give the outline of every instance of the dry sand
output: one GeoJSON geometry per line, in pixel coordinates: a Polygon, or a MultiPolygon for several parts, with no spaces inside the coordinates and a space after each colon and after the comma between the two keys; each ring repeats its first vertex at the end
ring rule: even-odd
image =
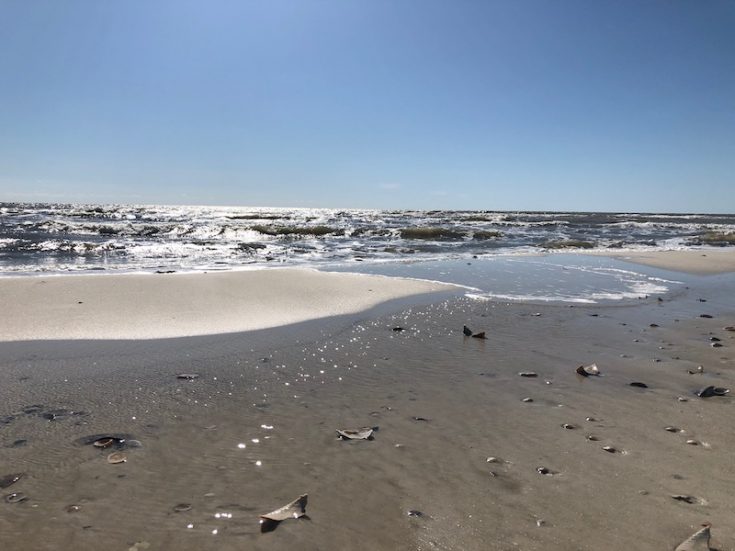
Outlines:
{"type": "Polygon", "coordinates": [[[730,272],[735,272],[735,248],[717,249],[709,249],[672,251],[642,252],[627,252],[623,254],[609,254],[614,258],[639,264],[676,271],[680,271],[698,275],[709,275],[730,272]]]}
{"type": "Polygon", "coordinates": [[[735,471],[732,397],[696,398],[694,391],[710,384],[735,389],[735,333],[722,329],[735,323],[735,277],[705,278],[675,296],[610,307],[507,304],[455,298],[344,318],[340,324],[327,327],[322,320],[246,333],[143,341],[37,341],[0,343],[0,476],[23,471],[27,476],[0,493],[21,492],[29,498],[21,503],[0,503],[0,547],[33,550],[162,549],[193,550],[568,550],[672,549],[706,521],[713,523],[712,548],[735,550],[735,471]],[[74,443],[78,438],[99,433],[129,433],[143,445],[129,450],[126,464],[109,465],[104,452],[74,443]],[[285,521],[272,533],[260,534],[258,516],[290,501],[308,492],[307,519],[285,521]],[[337,441],[335,429],[378,426],[374,441],[337,441]],[[581,378],[574,368],[595,361],[603,376],[581,378]],[[487,341],[462,336],[464,324],[488,334],[487,341]],[[200,374],[193,382],[175,378],[181,372],[200,374]],[[173,512],[181,502],[192,505],[189,511],[173,512]],[[646,382],[647,390],[628,386],[633,381],[646,382]],[[537,378],[519,377],[520,371],[535,371],[537,378]],[[675,500],[672,495],[692,496],[691,503],[675,500]],[[683,429],[678,434],[664,430],[668,425],[683,429]],[[537,467],[546,467],[553,475],[538,474],[537,467]],[[689,375],[701,364],[705,373],[689,375]]]}
{"type": "Polygon", "coordinates": [[[4,309],[0,321],[0,341],[52,339],[149,339],[240,332],[295,323],[318,318],[357,313],[389,300],[415,295],[450,290],[451,286],[421,281],[350,274],[333,274],[304,269],[270,269],[252,271],[182,274],[83,275],[46,277],[22,277],[0,278],[0,303],[4,309]]]}

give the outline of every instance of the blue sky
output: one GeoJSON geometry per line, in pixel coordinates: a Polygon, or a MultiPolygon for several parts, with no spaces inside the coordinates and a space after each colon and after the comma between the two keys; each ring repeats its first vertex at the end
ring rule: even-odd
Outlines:
{"type": "Polygon", "coordinates": [[[338,207],[735,212],[735,1],[560,0],[450,0],[198,1],[0,0],[0,200],[338,207]]]}

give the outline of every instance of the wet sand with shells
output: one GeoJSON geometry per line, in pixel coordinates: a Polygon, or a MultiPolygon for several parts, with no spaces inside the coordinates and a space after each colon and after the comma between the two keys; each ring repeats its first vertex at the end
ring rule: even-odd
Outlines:
{"type": "Polygon", "coordinates": [[[361,313],[244,333],[139,341],[37,341],[0,343],[0,476],[25,473],[1,495],[21,494],[26,500],[0,504],[0,547],[33,550],[161,549],[448,550],[562,550],[672,549],[706,521],[712,523],[712,548],[735,550],[735,431],[732,396],[697,398],[694,391],[711,385],[735,389],[735,333],[722,328],[735,325],[735,275],[706,276],[674,295],[617,306],[532,305],[474,301],[458,296],[418,296],[361,313]],[[308,493],[307,518],[282,521],[272,532],[261,533],[258,516],[282,506],[308,493]],[[80,439],[101,434],[124,435],[141,443],[121,450],[128,460],[117,465],[106,462],[110,451],[81,443],[80,439]],[[338,441],[335,429],[377,427],[373,440],[338,441]],[[596,363],[600,377],[580,377],[575,368],[596,363]],[[462,326],[487,333],[487,340],[463,336],[462,326]],[[193,380],[179,379],[178,374],[197,374],[193,380]],[[521,377],[518,372],[535,372],[538,377],[521,377]]]}

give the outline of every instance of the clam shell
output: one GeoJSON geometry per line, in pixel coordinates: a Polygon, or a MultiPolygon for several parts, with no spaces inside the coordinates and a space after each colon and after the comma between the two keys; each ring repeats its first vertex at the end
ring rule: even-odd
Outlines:
{"type": "Polygon", "coordinates": [[[365,427],[358,429],[337,429],[336,431],[339,437],[339,438],[347,440],[367,440],[372,439],[374,429],[369,427],[365,427]]]}
{"type": "Polygon", "coordinates": [[[585,366],[579,366],[576,370],[577,373],[585,377],[590,376],[600,376],[600,371],[595,363],[585,366]]]}
{"type": "Polygon", "coordinates": [[[522,372],[517,373],[522,377],[534,378],[538,376],[537,373],[533,372],[526,371],[522,371],[522,372]]]}
{"type": "Polygon", "coordinates": [[[710,523],[704,523],[702,528],[693,534],[676,547],[674,551],[709,551],[710,549],[709,543],[710,539],[710,523]]]}
{"type": "Polygon", "coordinates": [[[721,387],[709,386],[702,389],[696,393],[698,397],[705,398],[716,396],[724,396],[730,392],[728,389],[721,387]]]}
{"type": "Polygon", "coordinates": [[[0,477],[0,489],[4,489],[7,488],[21,479],[24,475],[24,473],[15,473],[0,477]]]}
{"type": "Polygon", "coordinates": [[[171,509],[175,512],[180,513],[189,511],[192,509],[192,505],[187,503],[180,503],[176,505],[171,509]]]}
{"type": "Polygon", "coordinates": [[[127,461],[127,455],[121,452],[113,452],[107,456],[107,462],[111,464],[118,464],[123,463],[127,461]]]}
{"type": "Polygon", "coordinates": [[[115,443],[115,439],[110,437],[105,437],[97,440],[93,442],[93,446],[97,448],[103,449],[109,447],[115,443]]]}
{"type": "Polygon", "coordinates": [[[307,504],[308,494],[304,494],[295,500],[280,508],[260,516],[261,521],[271,521],[280,522],[289,519],[294,519],[304,517],[306,513],[305,509],[307,504]]]}
{"type": "Polygon", "coordinates": [[[13,504],[15,503],[19,503],[27,500],[28,498],[24,494],[20,493],[13,493],[6,495],[4,498],[5,502],[13,504]]]}

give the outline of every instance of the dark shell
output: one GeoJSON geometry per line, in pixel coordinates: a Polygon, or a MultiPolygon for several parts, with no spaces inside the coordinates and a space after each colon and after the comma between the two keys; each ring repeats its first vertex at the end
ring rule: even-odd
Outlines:
{"type": "Polygon", "coordinates": [[[638,388],[648,388],[648,385],[644,383],[640,382],[632,382],[631,381],[630,386],[638,388]]]}
{"type": "Polygon", "coordinates": [[[15,483],[23,477],[25,473],[15,473],[0,477],[0,489],[5,489],[15,483]]]}
{"type": "Polygon", "coordinates": [[[6,495],[4,498],[5,502],[13,504],[16,503],[20,503],[27,500],[28,498],[24,494],[20,493],[13,493],[6,495]]]}
{"type": "Polygon", "coordinates": [[[466,336],[472,336],[473,333],[471,329],[470,330],[467,326],[463,326],[463,334],[466,336]]]}
{"type": "Polygon", "coordinates": [[[172,508],[173,511],[177,513],[187,512],[191,510],[192,509],[192,505],[187,503],[179,503],[172,508]]]}
{"type": "Polygon", "coordinates": [[[721,387],[709,386],[702,389],[695,394],[699,397],[706,398],[716,396],[724,396],[729,393],[729,389],[721,387]]]}
{"type": "Polygon", "coordinates": [[[126,433],[109,433],[107,434],[104,433],[100,434],[95,434],[79,438],[73,442],[77,445],[94,445],[95,442],[109,438],[113,440],[116,447],[124,447],[125,441],[133,438],[133,435],[126,433]]]}

